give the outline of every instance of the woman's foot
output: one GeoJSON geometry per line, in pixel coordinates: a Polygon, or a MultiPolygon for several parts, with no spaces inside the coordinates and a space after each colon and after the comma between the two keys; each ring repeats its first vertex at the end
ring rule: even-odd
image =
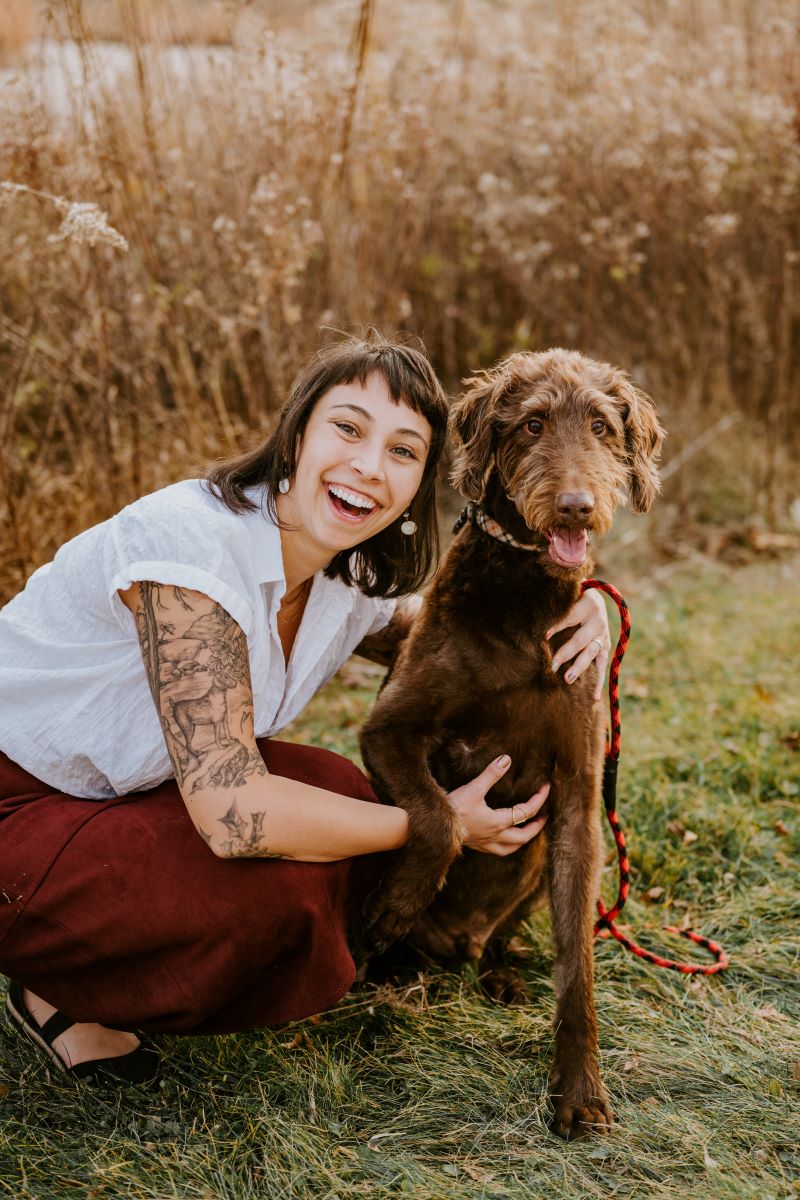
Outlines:
{"type": "MultiPolygon", "coordinates": [[[[77,1023],[71,1025],[59,1036],[53,1040],[52,1047],[67,1068],[96,1059],[109,1059],[129,1054],[141,1044],[138,1036],[132,1033],[111,1029],[95,1023],[77,1023]]],[[[26,988],[23,993],[23,1001],[26,1009],[40,1027],[55,1014],[56,1008],[26,988]]]]}
{"type": "Polygon", "coordinates": [[[136,1085],[155,1086],[159,1081],[159,1053],[135,1034],[113,1030],[94,1023],[75,1023],[44,1000],[12,980],[9,985],[6,1006],[10,1019],[64,1074],[74,1079],[102,1086],[136,1085]]]}

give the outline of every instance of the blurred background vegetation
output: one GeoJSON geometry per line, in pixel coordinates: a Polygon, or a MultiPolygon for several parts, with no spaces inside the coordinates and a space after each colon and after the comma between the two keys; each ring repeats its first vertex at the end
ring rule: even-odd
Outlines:
{"type": "Polygon", "coordinates": [[[796,472],[800,370],[800,17],[794,0],[407,0],[401,5],[362,0],[220,2],[212,0],[5,0],[0,17],[0,178],[61,200],[5,189],[0,203],[0,603],[66,539],[144,493],[191,474],[267,427],[297,368],[331,331],[373,324],[420,334],[447,386],[514,349],[567,345],[623,365],[656,400],[669,432],[664,497],[646,524],[647,542],[743,557],[800,543],[800,493],[796,472]],[[65,202],[97,203],[130,249],[57,236],[65,202]]]}

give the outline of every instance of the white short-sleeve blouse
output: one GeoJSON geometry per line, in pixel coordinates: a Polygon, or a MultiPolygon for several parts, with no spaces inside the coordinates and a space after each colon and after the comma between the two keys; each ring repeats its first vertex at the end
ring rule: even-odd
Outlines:
{"type": "Polygon", "coordinates": [[[279,531],[264,513],[262,488],[248,492],[259,504],[258,511],[235,515],[197,479],[183,481],[146,496],[65,544],[53,560],[33,573],[24,590],[0,610],[0,749],[26,770],[58,790],[78,797],[105,798],[151,787],[172,776],[172,768],[141,658],[134,618],[116,593],[136,581],[149,580],[202,592],[218,602],[241,627],[247,638],[253,689],[255,736],[271,736],[290,723],[367,635],[389,624],[395,602],[367,597],[356,588],[316,574],[287,668],[278,635],[277,613],[286,588],[279,531]]]}

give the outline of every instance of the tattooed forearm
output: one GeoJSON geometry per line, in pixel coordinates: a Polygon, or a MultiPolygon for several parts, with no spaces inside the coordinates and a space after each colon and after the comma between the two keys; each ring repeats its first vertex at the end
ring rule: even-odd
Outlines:
{"type": "Polygon", "coordinates": [[[235,799],[223,817],[218,818],[218,823],[224,827],[225,833],[221,833],[216,837],[200,829],[201,835],[210,847],[221,857],[232,858],[239,857],[290,858],[291,856],[271,852],[264,843],[263,824],[265,815],[265,811],[255,811],[243,816],[240,812],[235,799]]]}
{"type": "Polygon", "coordinates": [[[246,637],[240,627],[222,607],[206,596],[153,582],[141,582],[135,616],[147,680],[159,715],[176,780],[181,788],[191,794],[207,788],[220,789],[243,786],[251,776],[268,773],[254,743],[252,694],[246,637]]]}

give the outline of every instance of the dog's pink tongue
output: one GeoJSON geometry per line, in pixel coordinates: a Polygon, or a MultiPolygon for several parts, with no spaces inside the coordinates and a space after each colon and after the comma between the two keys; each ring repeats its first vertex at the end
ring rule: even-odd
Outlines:
{"type": "Polygon", "coordinates": [[[559,564],[573,567],[578,566],[582,563],[585,557],[587,548],[587,530],[572,530],[565,528],[554,528],[551,532],[549,551],[551,557],[559,564]]]}

